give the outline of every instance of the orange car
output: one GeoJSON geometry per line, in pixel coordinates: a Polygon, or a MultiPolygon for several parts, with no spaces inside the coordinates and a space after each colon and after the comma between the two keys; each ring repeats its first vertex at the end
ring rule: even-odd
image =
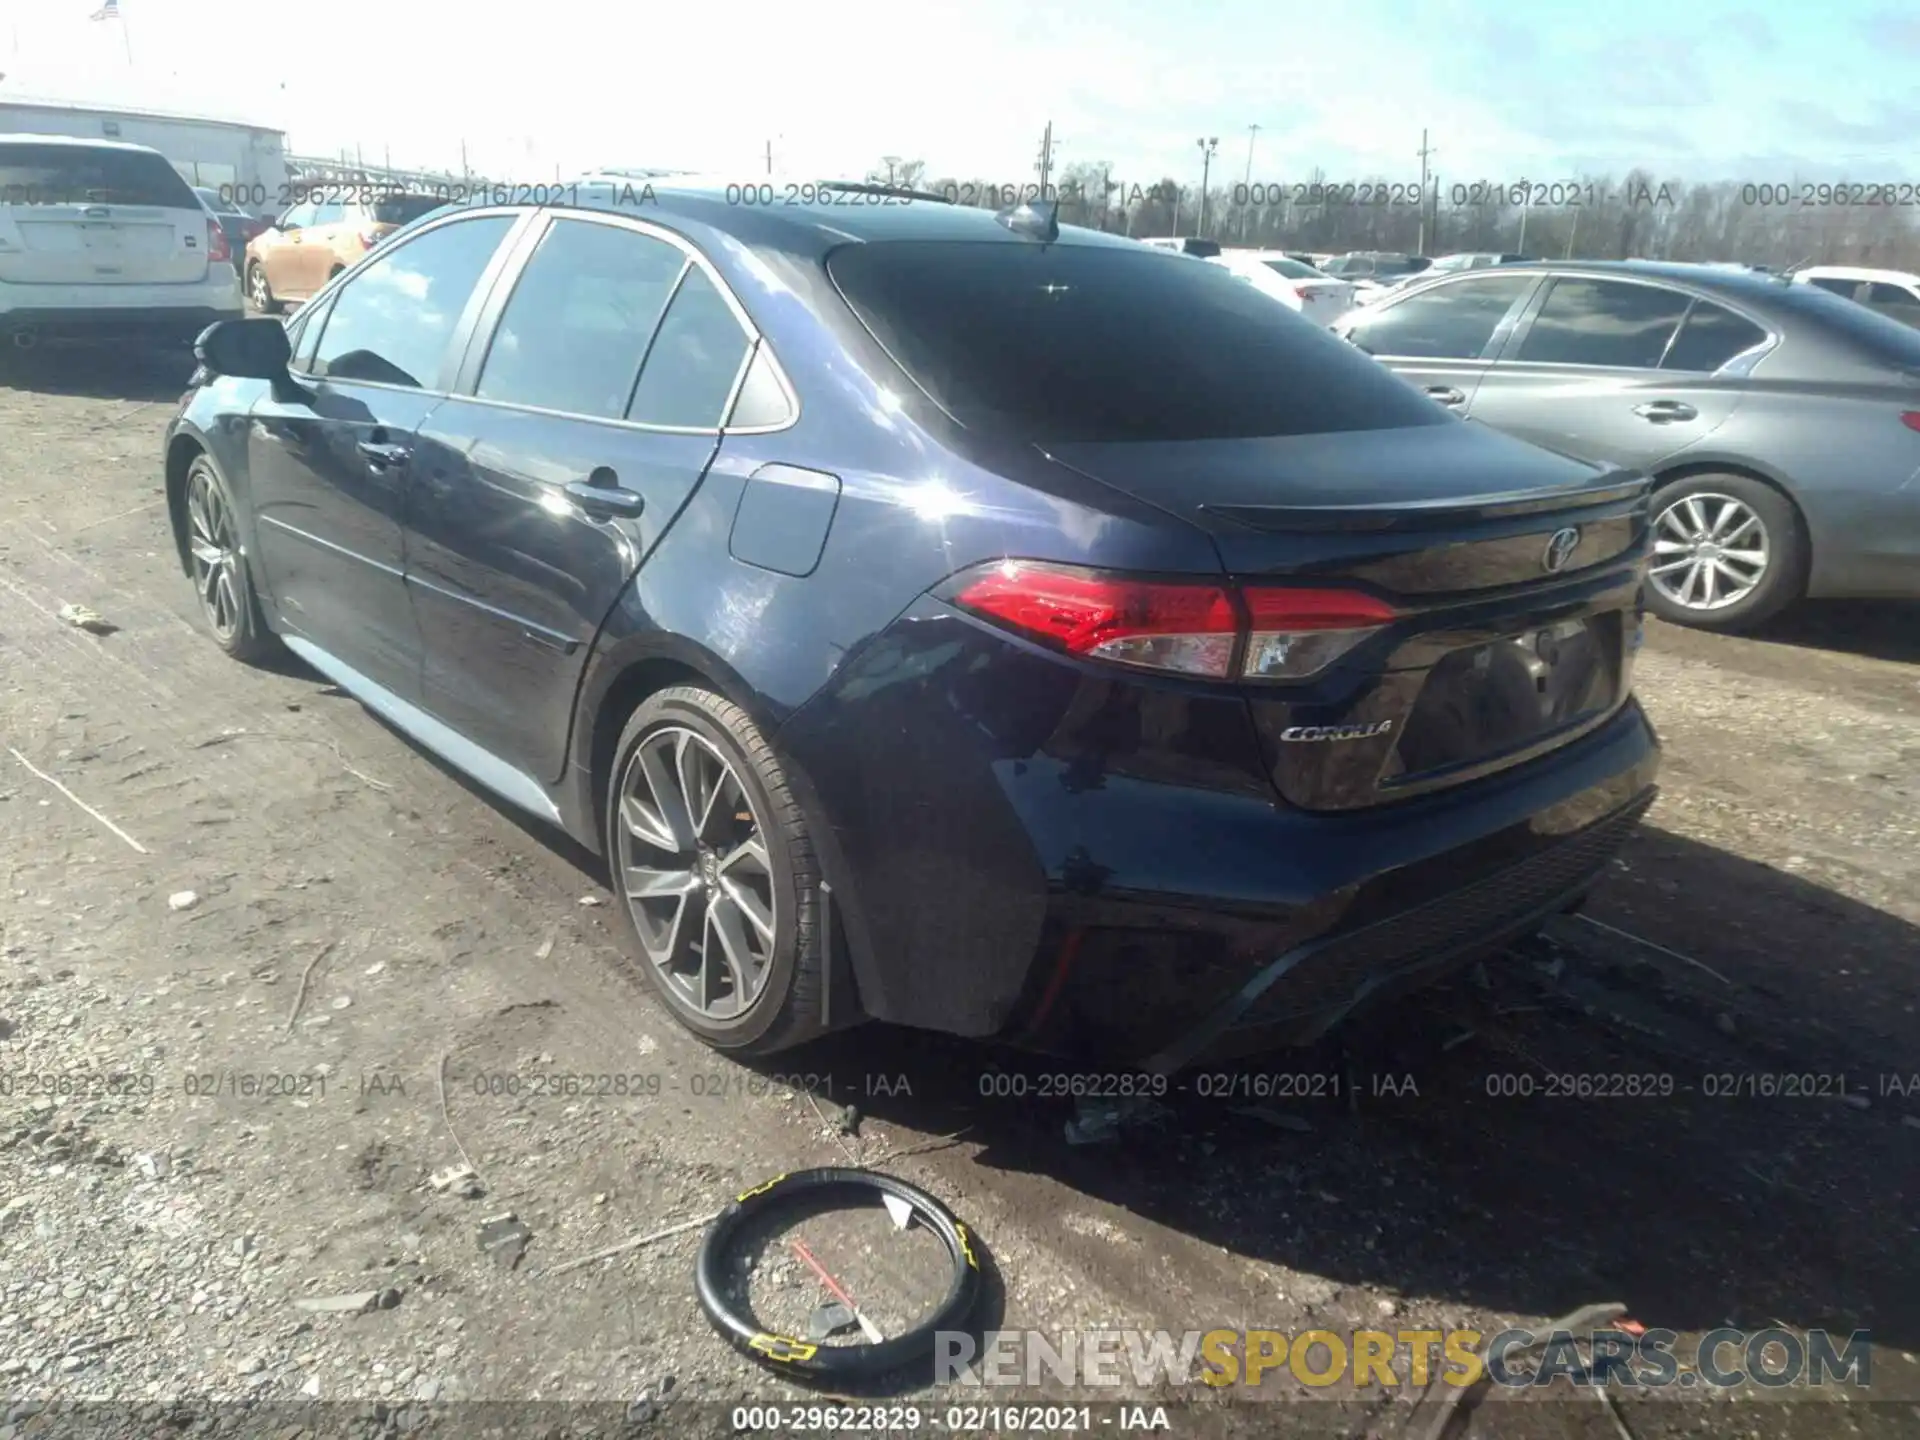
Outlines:
{"type": "Polygon", "coordinates": [[[442,198],[396,192],[375,197],[309,200],[291,208],[275,224],[248,242],[245,253],[244,282],[249,303],[263,314],[280,313],[286,301],[304,301],[400,227],[446,203],[442,198]]]}

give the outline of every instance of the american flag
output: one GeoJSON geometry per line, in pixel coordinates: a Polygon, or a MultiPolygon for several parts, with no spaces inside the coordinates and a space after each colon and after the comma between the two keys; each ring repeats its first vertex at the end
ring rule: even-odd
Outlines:
{"type": "Polygon", "coordinates": [[[105,0],[101,7],[90,18],[96,21],[120,18],[119,0],[105,0]]]}

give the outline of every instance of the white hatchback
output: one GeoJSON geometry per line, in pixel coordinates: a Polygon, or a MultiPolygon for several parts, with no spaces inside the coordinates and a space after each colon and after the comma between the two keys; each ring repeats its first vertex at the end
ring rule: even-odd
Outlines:
{"type": "Polygon", "coordinates": [[[122,338],[185,347],[208,325],[244,314],[237,272],[226,235],[189,186],[158,151],[138,145],[55,136],[0,134],[0,344],[26,350],[43,337],[122,338]]]}

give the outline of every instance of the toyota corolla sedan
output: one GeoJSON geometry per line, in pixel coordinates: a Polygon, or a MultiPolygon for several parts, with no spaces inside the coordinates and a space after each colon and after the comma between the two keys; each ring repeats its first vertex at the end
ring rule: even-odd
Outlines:
{"type": "Polygon", "coordinates": [[[426,218],[324,287],[296,318],[216,325],[164,445],[165,484],[180,555],[215,641],[240,660],[283,646],[482,786],[604,855],[636,968],[686,1027],[720,1050],[761,1054],[866,1018],[1156,1066],[1314,1038],[1368,1001],[1435,977],[1579,904],[1652,799],[1658,746],[1631,688],[1649,524],[1642,476],[1560,457],[1460,420],[1361,353],[1212,265],[1058,222],[1051,205],[996,214],[873,186],[821,187],[810,206],[729,205],[724,185],[682,180],[567,206],[465,208],[426,218]]]}

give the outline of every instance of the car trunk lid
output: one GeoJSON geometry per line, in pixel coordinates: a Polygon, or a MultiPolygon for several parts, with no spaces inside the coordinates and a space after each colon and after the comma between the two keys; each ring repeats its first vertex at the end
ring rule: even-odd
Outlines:
{"type": "Polygon", "coordinates": [[[1394,613],[1326,669],[1303,680],[1241,682],[1276,789],[1288,803],[1315,810],[1351,810],[1445,788],[1524,762],[1579,737],[1613,713],[1628,696],[1647,529],[1646,481],[1632,472],[1609,470],[1541,451],[1464,422],[1399,430],[1216,441],[1048,446],[1054,459],[1198,525],[1213,538],[1225,570],[1251,594],[1296,586],[1354,589],[1388,602],[1394,613]]]}

